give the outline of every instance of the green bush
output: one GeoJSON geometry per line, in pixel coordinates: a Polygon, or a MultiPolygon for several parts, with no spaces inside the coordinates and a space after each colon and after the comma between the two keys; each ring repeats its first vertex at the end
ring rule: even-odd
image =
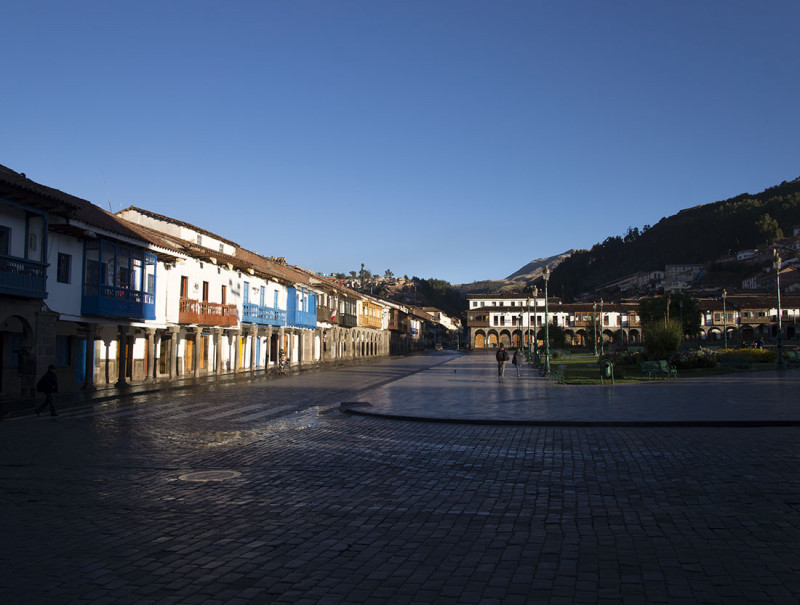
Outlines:
{"type": "Polygon", "coordinates": [[[649,360],[655,360],[666,359],[678,351],[683,335],[683,329],[680,321],[672,320],[666,324],[659,321],[643,325],[643,331],[645,342],[645,352],[649,360]]]}
{"type": "Polygon", "coordinates": [[[777,351],[768,349],[741,348],[739,349],[728,349],[717,352],[718,358],[733,357],[749,361],[753,363],[771,363],[777,361],[777,351]]]}
{"type": "Polygon", "coordinates": [[[670,361],[678,370],[701,369],[715,368],[718,360],[716,352],[706,349],[690,351],[682,351],[670,357],[670,361]]]}

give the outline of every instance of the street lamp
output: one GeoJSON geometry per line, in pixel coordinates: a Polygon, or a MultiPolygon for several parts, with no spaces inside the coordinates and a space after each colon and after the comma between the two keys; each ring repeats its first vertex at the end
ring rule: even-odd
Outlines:
{"type": "Polygon", "coordinates": [[[537,299],[538,295],[538,287],[534,286],[533,289],[534,311],[533,313],[534,327],[533,329],[532,358],[533,363],[538,365],[538,337],[537,333],[538,325],[537,299]]]}
{"type": "Polygon", "coordinates": [[[724,288],[722,294],[723,308],[723,333],[724,349],[728,349],[727,340],[727,324],[726,303],[727,292],[724,288]]]}
{"type": "Polygon", "coordinates": [[[603,306],[603,300],[601,297],[600,302],[600,351],[601,357],[604,353],[603,344],[603,306]]]}
{"type": "Polygon", "coordinates": [[[781,256],[774,250],[775,257],[774,262],[774,266],[776,270],[777,302],[777,311],[778,315],[777,322],[778,335],[777,333],[778,343],[777,345],[778,349],[776,369],[784,369],[784,363],[782,351],[782,321],[781,316],[782,312],[781,308],[780,285],[781,256]]]}
{"type": "Polygon", "coordinates": [[[546,265],[543,271],[543,276],[545,288],[544,292],[545,300],[545,367],[544,374],[549,376],[550,370],[550,360],[549,337],[549,322],[548,299],[548,284],[550,273],[548,266],[546,265]]]}

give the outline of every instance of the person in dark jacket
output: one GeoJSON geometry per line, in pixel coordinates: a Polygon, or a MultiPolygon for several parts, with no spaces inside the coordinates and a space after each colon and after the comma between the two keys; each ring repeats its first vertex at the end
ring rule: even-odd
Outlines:
{"type": "Polygon", "coordinates": [[[57,377],[54,371],[56,366],[50,365],[47,372],[42,377],[37,384],[37,391],[41,392],[45,394],[45,401],[35,409],[38,416],[45,407],[49,406],[51,416],[58,416],[55,405],[55,394],[58,390],[58,384],[57,377]]]}
{"type": "Polygon", "coordinates": [[[523,361],[522,354],[518,349],[514,353],[512,360],[512,364],[515,366],[518,379],[521,375],[521,369],[523,361]]]}
{"type": "Polygon", "coordinates": [[[504,367],[509,358],[508,354],[504,348],[505,347],[501,344],[496,354],[496,359],[498,363],[498,374],[501,379],[504,375],[504,367]]]}

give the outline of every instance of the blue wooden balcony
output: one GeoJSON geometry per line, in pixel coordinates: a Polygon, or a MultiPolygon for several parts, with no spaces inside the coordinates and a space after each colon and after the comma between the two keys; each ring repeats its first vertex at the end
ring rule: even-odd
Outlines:
{"type": "Polygon", "coordinates": [[[155,294],[144,291],[115,286],[91,284],[84,284],[81,312],[85,315],[95,315],[136,319],[155,319],[155,294]]]}
{"type": "Polygon", "coordinates": [[[287,323],[291,326],[303,328],[315,329],[317,326],[316,310],[312,311],[291,310],[287,312],[287,323]]]}
{"type": "Polygon", "coordinates": [[[40,262],[13,257],[5,255],[0,255],[0,294],[31,298],[42,299],[47,298],[46,285],[46,264],[40,262]]]}
{"type": "Polygon", "coordinates": [[[144,320],[154,320],[155,314],[156,257],[154,253],[116,241],[98,238],[84,240],[84,273],[81,312],[85,315],[95,315],[144,320]]]}
{"type": "Polygon", "coordinates": [[[260,325],[279,326],[283,326],[287,325],[287,311],[273,307],[249,303],[243,303],[243,310],[242,323],[248,323],[260,325]]]}

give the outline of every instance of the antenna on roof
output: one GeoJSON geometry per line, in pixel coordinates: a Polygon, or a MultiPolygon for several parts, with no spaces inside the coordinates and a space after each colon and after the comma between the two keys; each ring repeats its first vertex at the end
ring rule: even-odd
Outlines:
{"type": "Polygon", "coordinates": [[[110,198],[108,194],[108,189],[107,182],[104,169],[102,169],[104,184],[105,191],[107,199],[107,203],[109,208],[109,212],[113,215],[113,212],[110,201],[110,198]]]}

